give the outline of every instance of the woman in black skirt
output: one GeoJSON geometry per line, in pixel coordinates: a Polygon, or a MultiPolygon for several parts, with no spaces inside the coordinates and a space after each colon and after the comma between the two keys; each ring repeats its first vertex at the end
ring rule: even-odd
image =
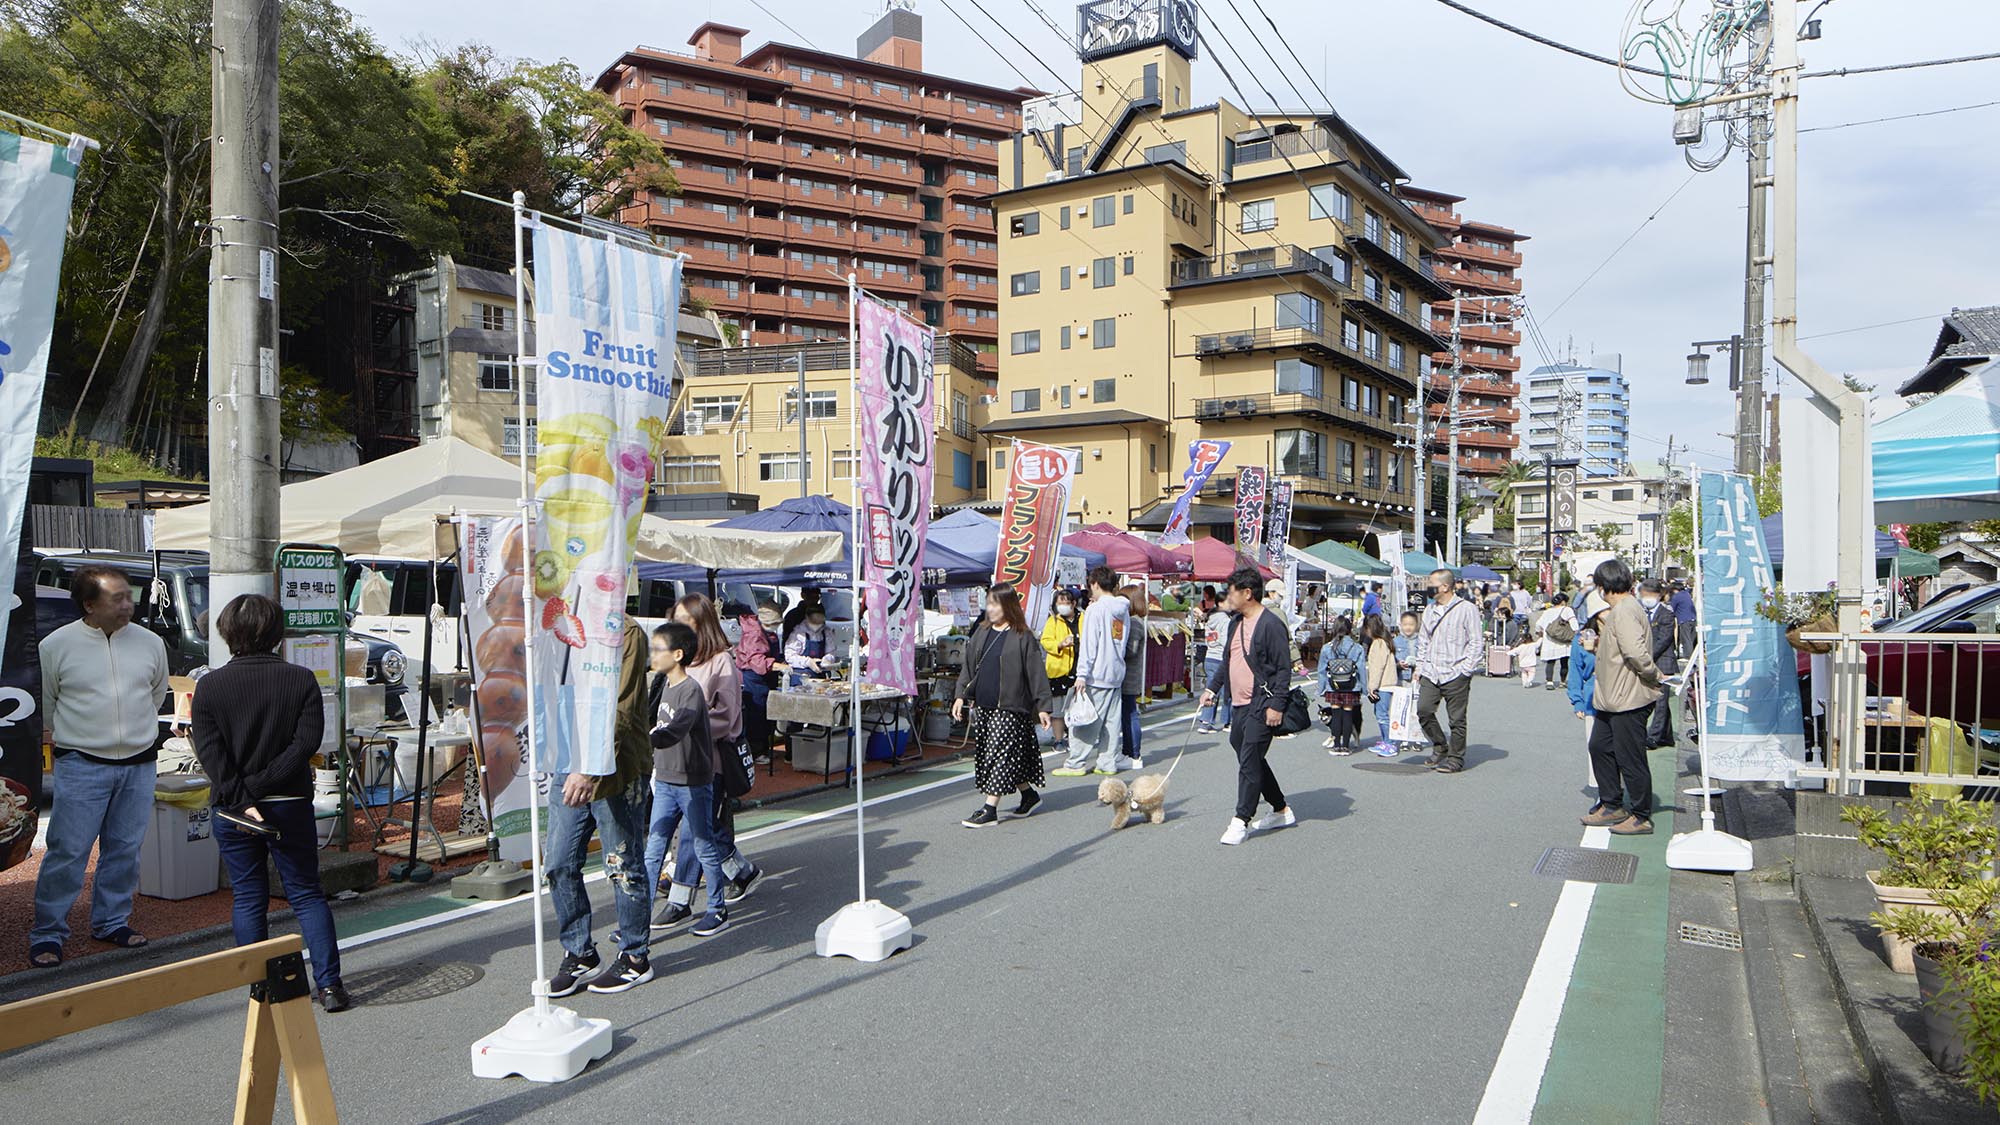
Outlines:
{"type": "Polygon", "coordinates": [[[1044,783],[1042,760],[1033,725],[1038,720],[1045,729],[1051,724],[1051,693],[1041,644],[1028,628],[1017,590],[1007,583],[989,590],[985,616],[970,639],[953,706],[953,719],[962,719],[967,702],[972,705],[971,733],[975,744],[975,784],[986,799],[976,812],[962,822],[968,828],[984,827],[999,822],[998,804],[1002,796],[1018,791],[1022,797],[1012,816],[1027,817],[1040,799],[1035,787],[1044,783]]]}

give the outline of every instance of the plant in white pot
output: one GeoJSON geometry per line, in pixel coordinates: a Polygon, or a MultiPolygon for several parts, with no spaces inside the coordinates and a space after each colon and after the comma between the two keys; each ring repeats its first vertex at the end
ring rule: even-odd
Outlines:
{"type": "Polygon", "coordinates": [[[1898,907],[1873,915],[1876,926],[1913,946],[1929,1056],[1939,1069],[1952,1074],[1962,1071],[1983,1099],[2000,1102],[2000,883],[1989,879],[1935,893],[1937,911],[1898,907]]]}
{"type": "MultiPolygon", "coordinates": [[[[2000,836],[1990,804],[1967,801],[1956,795],[1941,802],[1915,796],[1897,805],[1898,817],[1868,805],[1854,804],[1843,807],[1841,819],[1856,826],[1860,843],[1883,854],[1886,866],[1866,873],[1882,909],[1905,907],[1922,912],[1941,913],[1934,893],[1992,880],[2000,836]]],[[[1902,974],[1915,973],[1911,943],[1884,928],[1884,946],[1891,968],[1902,974]]]]}

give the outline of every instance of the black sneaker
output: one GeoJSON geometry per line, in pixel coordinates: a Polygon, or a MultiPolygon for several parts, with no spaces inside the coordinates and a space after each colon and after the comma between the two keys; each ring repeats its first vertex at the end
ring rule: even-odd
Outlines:
{"type": "Polygon", "coordinates": [[[651,923],[650,931],[655,934],[668,932],[686,923],[692,915],[691,909],[688,905],[668,902],[659,909],[651,923]]]}
{"type": "Polygon", "coordinates": [[[726,910],[712,909],[704,918],[689,931],[696,937],[709,937],[720,933],[729,926],[729,918],[726,910]]]}
{"type": "Polygon", "coordinates": [[[599,956],[593,947],[583,955],[566,954],[557,972],[549,982],[549,997],[554,998],[567,997],[578,992],[603,970],[599,956]]]}
{"type": "Polygon", "coordinates": [[[980,828],[996,824],[1000,819],[996,806],[982,803],[976,812],[961,822],[964,827],[971,828],[980,828]]]}
{"type": "Polygon", "coordinates": [[[626,953],[619,956],[610,967],[593,978],[587,987],[592,993],[618,993],[652,980],[654,973],[647,957],[626,953]]]}
{"type": "Polygon", "coordinates": [[[724,903],[732,906],[748,897],[756,883],[761,879],[763,872],[758,868],[754,867],[740,879],[730,880],[724,892],[724,903]]]}
{"type": "Polygon", "coordinates": [[[1032,788],[1022,790],[1020,802],[1010,814],[1016,818],[1024,818],[1030,815],[1041,800],[1037,791],[1032,788]]]}
{"type": "Polygon", "coordinates": [[[315,996],[323,1010],[328,1013],[335,1013],[347,1010],[352,1006],[352,1000],[342,984],[335,984],[316,991],[315,996]]]}

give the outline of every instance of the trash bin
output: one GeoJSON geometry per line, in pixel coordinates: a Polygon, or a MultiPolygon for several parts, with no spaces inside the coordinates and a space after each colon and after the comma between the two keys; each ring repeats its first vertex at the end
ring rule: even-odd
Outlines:
{"type": "Polygon", "coordinates": [[[197,774],[161,775],[156,782],[156,798],[151,822],[142,845],[138,892],[151,897],[179,900],[214,892],[220,887],[220,860],[210,821],[207,780],[197,774]]]}

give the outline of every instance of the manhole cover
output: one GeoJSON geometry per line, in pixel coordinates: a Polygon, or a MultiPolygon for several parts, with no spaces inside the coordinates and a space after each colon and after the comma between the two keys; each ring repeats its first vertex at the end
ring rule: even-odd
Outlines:
{"type": "Polygon", "coordinates": [[[466,988],[483,978],[483,969],[473,964],[460,962],[428,963],[416,962],[347,976],[345,984],[356,1005],[389,1005],[433,999],[466,988]]]}
{"type": "Polygon", "coordinates": [[[1679,938],[1682,942],[1707,947],[1728,950],[1742,950],[1742,939],[1740,933],[1699,924],[1683,922],[1679,928],[1679,938]]]}
{"type": "Polygon", "coordinates": [[[1630,884],[1635,877],[1638,861],[1636,855],[1599,849],[1560,846],[1547,849],[1534,867],[1534,873],[1558,879],[1600,883],[1630,884]]]}
{"type": "Polygon", "coordinates": [[[1428,773],[1429,769],[1421,763],[1413,762],[1364,761],[1351,763],[1351,768],[1373,772],[1410,775],[1428,773]]]}

